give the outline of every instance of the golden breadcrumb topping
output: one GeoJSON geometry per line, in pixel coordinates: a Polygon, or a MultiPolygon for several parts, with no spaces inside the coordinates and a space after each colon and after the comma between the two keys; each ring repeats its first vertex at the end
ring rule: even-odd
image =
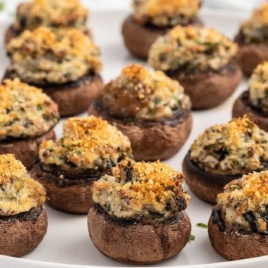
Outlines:
{"type": "Polygon", "coordinates": [[[55,126],[59,120],[59,116],[57,104],[52,101],[46,94],[42,93],[42,90],[23,83],[18,79],[13,80],[5,80],[2,85],[0,85],[0,141],[7,140],[11,138],[31,138],[43,135],[45,133],[55,126]]]}
{"type": "Polygon", "coordinates": [[[76,170],[78,171],[90,169],[101,170],[105,170],[115,165],[115,164],[126,156],[131,156],[132,151],[129,139],[125,136],[115,127],[106,123],[108,122],[93,116],[90,116],[86,118],[70,118],[64,123],[63,130],[63,137],[56,142],[51,140],[42,142],[40,149],[39,156],[42,162],[51,165],[55,165],[64,170],[76,170]]]}
{"type": "Polygon", "coordinates": [[[13,155],[7,154],[9,155],[0,155],[0,216],[10,216],[29,211],[30,209],[42,206],[46,199],[45,194],[45,190],[42,185],[33,179],[28,176],[27,171],[20,161],[16,160],[13,155]]]}
{"type": "Polygon", "coordinates": [[[18,37],[11,40],[7,47],[8,54],[11,56],[12,62],[8,70],[10,76],[18,77],[26,82],[40,85],[48,83],[60,84],[75,81],[86,75],[93,73],[99,73],[101,69],[100,53],[99,49],[93,41],[82,32],[76,29],[62,29],[54,30],[44,27],[40,27],[33,31],[26,30],[18,37]]]}
{"type": "Polygon", "coordinates": [[[88,15],[88,10],[81,5],[79,0],[34,0],[30,2],[23,3],[18,6],[15,23],[13,24],[14,29],[20,32],[26,29],[31,30],[35,29],[40,26],[53,27],[72,27],[77,28],[82,30],[86,27],[86,23],[88,15]]]}
{"type": "Polygon", "coordinates": [[[259,64],[255,70],[254,71],[250,79],[248,84],[249,86],[249,98],[251,105],[260,109],[265,112],[268,112],[268,62],[264,62],[260,64],[259,64]]]}
{"type": "Polygon", "coordinates": [[[149,64],[155,69],[164,71],[181,70],[184,72],[205,71],[210,70],[217,70],[222,67],[231,62],[233,62],[236,57],[237,51],[237,45],[221,34],[213,29],[207,28],[196,28],[192,26],[184,27],[176,26],[165,35],[158,38],[152,46],[149,52],[149,64]]]}
{"type": "Polygon", "coordinates": [[[149,23],[159,27],[167,27],[178,25],[178,24],[182,25],[186,25],[190,23],[197,17],[201,4],[201,0],[133,0],[134,18],[138,23],[143,24],[147,24],[149,23]]]}
{"type": "Polygon", "coordinates": [[[244,41],[247,43],[267,43],[268,41],[268,3],[263,3],[260,7],[255,10],[254,10],[253,14],[251,18],[242,23],[241,27],[241,31],[244,37],[244,41]]]}
{"type": "Polygon", "coordinates": [[[97,203],[111,216],[128,220],[136,220],[144,222],[164,221],[177,215],[180,211],[185,210],[190,197],[183,189],[182,183],[184,178],[182,174],[172,169],[159,161],[150,163],[140,162],[136,162],[126,157],[125,159],[112,169],[112,175],[105,175],[99,180],[94,183],[93,190],[93,200],[97,203]]]}
{"type": "Polygon", "coordinates": [[[217,200],[217,208],[221,211],[221,215],[228,230],[233,231],[231,230],[237,231],[241,230],[246,231],[251,231],[268,234],[268,171],[264,171],[256,174],[256,172],[243,176],[242,179],[235,180],[226,185],[223,193],[219,194],[217,200]]]}
{"type": "Polygon", "coordinates": [[[226,124],[219,125],[215,125],[205,130],[192,145],[190,151],[190,160],[207,172],[219,174],[244,174],[264,168],[264,163],[267,163],[268,159],[268,133],[262,130],[254,123],[250,117],[246,115],[242,118],[233,119],[233,120],[226,124]]]}
{"type": "Polygon", "coordinates": [[[188,111],[191,109],[191,105],[189,97],[185,95],[183,87],[176,81],[172,80],[161,71],[151,72],[141,65],[135,64],[128,66],[123,69],[119,77],[107,84],[102,92],[101,99],[104,105],[111,115],[122,117],[129,119],[139,119],[156,120],[168,117],[172,117],[175,111],[180,110],[184,110],[188,111]]]}

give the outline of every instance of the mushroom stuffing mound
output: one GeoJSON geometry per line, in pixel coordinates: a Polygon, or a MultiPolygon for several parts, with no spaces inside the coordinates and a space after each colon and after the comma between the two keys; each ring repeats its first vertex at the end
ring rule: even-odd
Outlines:
{"type": "Polygon", "coordinates": [[[64,29],[54,30],[44,27],[40,27],[33,31],[25,31],[18,37],[13,39],[7,47],[8,54],[11,58],[11,63],[6,72],[5,78],[19,78],[23,81],[29,84],[41,87],[59,106],[59,111],[61,116],[67,116],[80,113],[86,110],[92,101],[99,94],[99,90],[102,88],[102,81],[99,73],[101,69],[100,52],[98,48],[94,42],[80,31],[75,29],[64,29]]]}
{"type": "Polygon", "coordinates": [[[268,229],[267,216],[268,194],[268,171],[264,171],[259,173],[253,173],[243,176],[242,179],[235,180],[226,185],[223,193],[219,194],[217,198],[217,204],[214,208],[208,225],[209,237],[213,248],[222,256],[229,260],[236,260],[264,256],[268,255],[268,246],[267,239],[268,229]]]}
{"type": "Polygon", "coordinates": [[[0,154],[13,154],[29,169],[33,166],[38,157],[39,146],[43,140],[56,138],[53,128],[59,121],[59,115],[57,105],[45,94],[39,89],[23,83],[18,79],[13,80],[5,80],[1,86],[0,84],[0,94],[1,98],[0,105],[0,154]]]}
{"type": "Polygon", "coordinates": [[[254,71],[250,79],[248,84],[249,90],[242,93],[234,103],[232,115],[235,117],[243,116],[245,114],[250,114],[254,120],[257,125],[263,130],[268,131],[268,62],[262,62],[254,71]]]}
{"type": "Polygon", "coordinates": [[[5,36],[5,40],[6,44],[11,40],[26,30],[33,30],[39,27],[43,26],[53,28],[70,28],[68,27],[76,28],[82,31],[86,34],[90,36],[90,32],[87,26],[88,10],[82,6],[78,0],[34,0],[30,2],[25,2],[20,4],[17,9],[15,21],[8,29],[5,36]]]}
{"type": "Polygon", "coordinates": [[[224,36],[213,29],[205,28],[197,28],[190,26],[186,27],[176,26],[165,35],[158,38],[152,46],[149,53],[149,63],[154,69],[163,71],[171,78],[179,81],[184,88],[186,93],[190,96],[194,109],[205,109],[214,107],[220,104],[228,98],[234,91],[237,87],[241,79],[241,71],[236,61],[237,45],[233,43],[224,36]]]}
{"type": "Polygon", "coordinates": [[[57,141],[46,141],[42,143],[39,154],[40,162],[36,164],[31,173],[32,177],[39,181],[47,190],[48,202],[52,207],[66,212],[78,214],[87,214],[92,202],[92,195],[91,190],[94,181],[100,178],[102,174],[109,172],[110,168],[115,165],[126,156],[131,156],[132,151],[129,139],[113,126],[104,121],[93,116],[86,118],[70,118],[64,123],[63,130],[63,137],[57,141]]]}
{"type": "Polygon", "coordinates": [[[268,133],[260,129],[247,115],[242,118],[234,119],[227,124],[217,125],[211,127],[205,130],[192,145],[183,162],[183,170],[186,181],[193,193],[203,200],[215,205],[217,195],[223,191],[223,187],[229,182],[253,171],[261,171],[267,169],[268,155],[268,133]]]}
{"type": "Polygon", "coordinates": [[[252,17],[241,24],[240,30],[235,39],[239,46],[239,63],[245,75],[250,76],[255,68],[263,61],[267,61],[268,59],[268,3],[264,3],[258,8],[254,11],[252,17]]]}
{"type": "Polygon", "coordinates": [[[148,53],[151,46],[156,39],[167,32],[168,30],[177,25],[181,25],[185,26],[190,24],[201,27],[202,23],[198,18],[198,12],[201,6],[201,0],[133,0],[132,5],[134,10],[134,14],[127,17],[123,24],[122,32],[125,44],[132,54],[138,57],[145,59],[148,57],[148,53]]]}
{"type": "Polygon", "coordinates": [[[154,72],[148,71],[145,67],[135,64],[124,68],[119,76],[106,85],[98,98],[94,101],[89,110],[89,113],[103,118],[110,123],[115,125],[130,139],[134,156],[136,160],[153,160],[169,158],[178,152],[188,137],[192,127],[191,104],[189,97],[184,94],[184,90],[177,81],[173,81],[160,71],[154,72]]]}
{"type": "Polygon", "coordinates": [[[16,160],[14,156],[10,154],[5,155],[0,155],[0,235],[0,254],[15,257],[19,257],[28,253],[37,247],[45,235],[47,230],[47,215],[43,205],[46,199],[44,188],[37,182],[28,176],[27,171],[20,161],[16,160]]]}
{"type": "Polygon", "coordinates": [[[100,252],[109,257],[118,261],[139,264],[145,264],[156,263],[172,257],[178,254],[184,247],[187,243],[191,232],[191,224],[188,216],[185,210],[188,203],[189,197],[187,193],[183,191],[182,184],[184,176],[159,161],[152,163],[136,162],[130,159],[126,158],[112,169],[112,175],[105,175],[98,181],[94,183],[93,190],[93,199],[95,203],[90,210],[88,216],[88,228],[90,236],[94,244],[100,252]]]}

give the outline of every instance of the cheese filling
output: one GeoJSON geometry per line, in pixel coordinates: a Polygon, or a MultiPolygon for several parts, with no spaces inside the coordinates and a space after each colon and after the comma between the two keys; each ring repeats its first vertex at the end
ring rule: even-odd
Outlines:
{"type": "Polygon", "coordinates": [[[244,174],[264,168],[264,163],[268,163],[268,133],[258,127],[247,115],[242,118],[234,119],[227,124],[215,125],[205,130],[192,145],[190,151],[190,160],[204,170],[211,173],[220,174],[244,174]]]}
{"type": "Polygon", "coordinates": [[[183,192],[182,183],[184,178],[183,175],[177,172],[166,165],[159,162],[148,163],[142,162],[136,162],[130,159],[126,158],[112,169],[112,175],[105,175],[99,180],[94,183],[93,190],[93,200],[103,208],[110,216],[127,220],[137,220],[145,223],[149,222],[161,222],[176,216],[180,211],[185,210],[190,198],[186,192],[183,192]]]}
{"type": "Polygon", "coordinates": [[[46,199],[45,194],[45,190],[42,185],[33,179],[28,176],[27,171],[20,161],[16,160],[13,155],[0,155],[0,216],[11,216],[16,215],[20,213],[29,211],[30,209],[42,206],[46,199]]]}
{"type": "Polygon", "coordinates": [[[236,59],[237,49],[237,45],[215,30],[208,28],[199,28],[191,26],[186,27],[176,26],[165,35],[158,38],[152,46],[149,52],[149,64],[156,70],[168,71],[181,70],[183,73],[188,72],[215,70],[219,69],[234,61],[236,59]]]}
{"type": "Polygon", "coordinates": [[[123,69],[119,77],[107,84],[102,92],[101,99],[104,106],[108,110],[110,115],[122,117],[129,120],[141,119],[146,120],[158,120],[164,118],[169,118],[173,116],[175,112],[179,110],[190,112],[191,106],[189,97],[184,94],[184,90],[178,82],[168,78],[165,74],[160,71],[154,72],[150,72],[144,67],[140,65],[134,64],[128,66],[123,69]]]}

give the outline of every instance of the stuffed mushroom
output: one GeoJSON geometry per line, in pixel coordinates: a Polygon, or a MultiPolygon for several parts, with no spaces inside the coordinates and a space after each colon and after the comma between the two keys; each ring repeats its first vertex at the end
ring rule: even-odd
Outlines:
{"type": "Polygon", "coordinates": [[[267,256],[268,252],[268,223],[267,219],[268,203],[268,171],[264,171],[260,173],[253,173],[243,176],[240,180],[235,180],[226,185],[223,193],[219,194],[217,198],[217,204],[213,209],[213,211],[209,221],[208,230],[212,247],[222,256],[229,260],[237,260],[263,256],[267,256]]]}
{"type": "Polygon", "coordinates": [[[54,28],[70,28],[68,27],[76,28],[82,31],[86,34],[90,36],[90,32],[87,26],[88,10],[82,6],[78,0],[34,0],[22,3],[18,5],[14,23],[7,29],[5,36],[5,43],[8,44],[10,40],[16,37],[26,30],[33,30],[37,28],[42,26],[54,28]]]}
{"type": "Polygon", "coordinates": [[[42,240],[46,233],[47,229],[47,215],[43,204],[46,198],[45,193],[45,189],[37,182],[28,176],[27,171],[20,161],[16,160],[13,155],[8,154],[6,155],[0,155],[0,238],[0,254],[15,257],[20,257],[30,252],[36,248],[42,240]]]}
{"type": "Polygon", "coordinates": [[[191,232],[191,224],[188,216],[184,209],[187,207],[189,197],[182,187],[183,175],[158,161],[153,163],[136,162],[130,159],[126,158],[113,169],[111,175],[105,175],[98,181],[94,183],[93,190],[93,197],[95,204],[90,210],[88,216],[88,230],[93,243],[100,252],[109,257],[118,261],[137,264],[147,264],[156,263],[172,257],[178,254],[188,242],[191,232]]]}
{"type": "Polygon", "coordinates": [[[40,160],[34,167],[31,172],[32,177],[41,183],[47,189],[48,204],[57,209],[63,211],[76,214],[87,214],[92,203],[92,186],[95,180],[98,180],[102,174],[109,172],[110,168],[126,156],[133,156],[129,139],[113,126],[109,125],[107,122],[92,116],[87,118],[70,118],[64,123],[63,130],[63,137],[59,140],[55,142],[51,140],[42,142],[39,154],[40,160]]]}
{"type": "Polygon", "coordinates": [[[250,76],[259,63],[268,60],[268,44],[267,46],[268,38],[268,3],[263,3],[259,8],[255,10],[251,18],[242,23],[239,32],[235,38],[235,42],[237,42],[239,46],[239,53],[238,57],[239,63],[245,75],[250,76]]]}
{"type": "Polygon", "coordinates": [[[268,165],[268,133],[258,127],[247,115],[242,118],[234,119],[227,124],[215,125],[205,130],[192,145],[183,162],[183,170],[186,181],[191,190],[195,194],[201,199],[210,203],[215,204],[217,195],[223,191],[223,187],[229,182],[253,171],[261,171],[267,169],[268,165]]]}
{"type": "Polygon", "coordinates": [[[53,128],[59,121],[59,115],[56,103],[55,103],[45,94],[39,89],[23,83],[18,79],[13,80],[5,80],[0,87],[0,154],[14,154],[18,160],[19,160],[29,169],[33,166],[38,157],[39,146],[43,140],[56,138],[53,128]]]}
{"type": "Polygon", "coordinates": [[[133,150],[135,160],[149,160],[166,159],[172,156],[178,152],[188,137],[192,127],[191,103],[189,97],[184,94],[184,90],[177,81],[173,81],[160,71],[155,72],[151,72],[142,66],[135,64],[124,68],[119,76],[106,85],[99,98],[94,101],[89,110],[89,113],[103,118],[112,124],[116,125],[125,135],[129,137],[133,150]]]}
{"type": "Polygon", "coordinates": [[[248,91],[244,91],[238,98],[233,105],[233,109],[232,113],[233,117],[239,117],[245,114],[250,114],[253,119],[258,126],[263,130],[268,131],[268,62],[263,62],[255,69],[249,81],[248,86],[249,87],[248,91]]]}
{"type": "Polygon", "coordinates": [[[201,6],[201,0],[190,0],[186,1],[182,0],[132,0],[133,4],[134,14],[129,16],[123,23],[122,32],[125,44],[132,54],[140,58],[146,59],[148,57],[148,53],[151,46],[158,37],[165,34],[170,29],[177,25],[185,26],[191,24],[198,26],[202,26],[202,23],[198,17],[198,12],[201,6]]]}
{"type": "Polygon", "coordinates": [[[89,106],[93,99],[97,97],[102,86],[102,80],[99,74],[101,69],[100,52],[98,48],[94,42],[80,31],[76,29],[64,29],[54,30],[44,27],[40,27],[33,31],[25,31],[18,37],[13,39],[7,47],[8,54],[11,58],[11,63],[6,71],[5,78],[20,78],[23,82],[40,87],[48,95],[59,105],[59,111],[61,116],[68,116],[80,113],[86,110],[89,106]]]}
{"type": "Polygon", "coordinates": [[[236,61],[237,45],[215,30],[207,28],[198,28],[190,26],[186,27],[176,26],[164,36],[158,38],[152,46],[149,53],[149,63],[154,69],[163,71],[167,75],[173,79],[178,80],[185,90],[185,93],[189,95],[193,105],[193,109],[207,109],[217,106],[227,99],[235,90],[240,82],[241,78],[241,71],[236,61]]]}

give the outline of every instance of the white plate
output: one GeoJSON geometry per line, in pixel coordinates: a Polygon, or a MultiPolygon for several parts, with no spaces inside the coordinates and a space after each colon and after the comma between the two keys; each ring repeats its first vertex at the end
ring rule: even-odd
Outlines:
{"type": "MultiPolygon", "coordinates": [[[[93,245],[88,235],[86,216],[78,216],[62,213],[52,209],[47,206],[49,221],[49,225],[47,234],[42,242],[37,249],[23,258],[18,259],[0,256],[0,267],[21,268],[30,268],[37,267],[41,268],[56,267],[60,268],[69,267],[76,268],[82,265],[107,267],[108,266],[118,267],[127,266],[110,259],[102,255],[93,245]]],[[[198,222],[207,223],[211,212],[212,207],[198,199],[190,192],[192,198],[187,209],[192,222],[192,234],[196,237],[194,241],[188,243],[181,253],[177,256],[156,266],[160,267],[175,266],[187,267],[191,268],[196,267],[202,268],[209,267],[213,268],[228,267],[245,267],[250,268],[257,264],[259,268],[266,268],[268,265],[268,257],[259,258],[234,262],[227,262],[214,251],[211,246],[209,241],[206,229],[195,227],[198,222]]],[[[120,33],[121,23],[128,14],[126,10],[116,11],[92,11],[90,24],[93,30],[95,39],[100,46],[102,51],[104,66],[103,76],[106,82],[118,75],[122,67],[130,63],[137,62],[136,58],[131,57],[123,44],[120,33]]],[[[206,128],[213,124],[220,123],[224,123],[230,120],[232,104],[241,91],[246,88],[245,80],[230,99],[220,106],[212,110],[194,113],[194,126],[191,134],[187,142],[180,152],[175,157],[165,162],[177,170],[181,171],[181,161],[195,138],[206,128]]],[[[212,26],[223,33],[232,38],[237,31],[241,20],[246,16],[242,14],[229,12],[227,13],[205,10],[202,13],[202,18],[208,26],[212,26]]],[[[3,46],[0,53],[1,63],[0,70],[2,73],[9,62],[5,55],[3,46]]],[[[1,25],[1,29],[0,36],[2,36],[5,29],[8,25],[7,19],[0,19],[1,25]]],[[[55,128],[60,138],[62,122],[55,128]]]]}

